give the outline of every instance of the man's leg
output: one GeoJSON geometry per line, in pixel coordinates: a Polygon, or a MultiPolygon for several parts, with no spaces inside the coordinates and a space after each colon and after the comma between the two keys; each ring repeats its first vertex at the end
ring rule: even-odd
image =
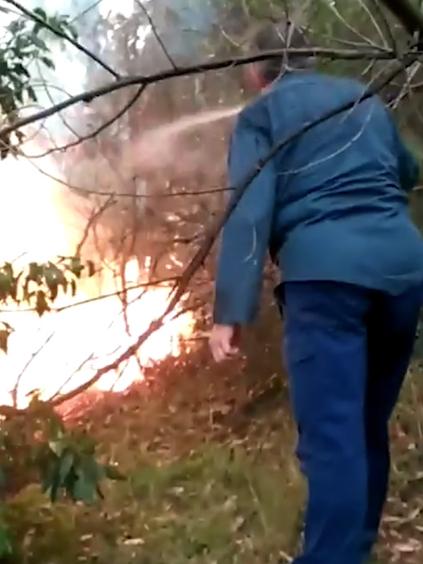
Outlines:
{"type": "Polygon", "coordinates": [[[367,508],[367,470],[364,409],[367,377],[367,338],[365,322],[371,304],[371,293],[364,289],[347,285],[331,283],[287,283],[284,288],[285,338],[285,357],[289,374],[293,407],[299,430],[298,455],[308,481],[309,497],[306,514],[304,555],[294,562],[298,564],[361,564],[364,558],[362,540],[363,529],[367,508]]]}
{"type": "Polygon", "coordinates": [[[383,508],[386,498],[389,478],[390,462],[388,423],[398,398],[409,363],[414,345],[419,312],[421,304],[421,289],[415,289],[403,295],[395,297],[380,294],[375,301],[368,322],[368,378],[366,402],[366,436],[368,456],[368,509],[364,542],[365,550],[369,550],[376,541],[383,508]]]}

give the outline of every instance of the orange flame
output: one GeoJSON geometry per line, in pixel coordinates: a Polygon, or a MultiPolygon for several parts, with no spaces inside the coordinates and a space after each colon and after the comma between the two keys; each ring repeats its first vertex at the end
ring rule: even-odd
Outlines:
{"type": "MultiPolygon", "coordinates": [[[[59,306],[75,305],[59,313],[50,312],[39,318],[35,312],[21,311],[15,306],[1,307],[0,320],[8,322],[15,330],[10,338],[8,355],[0,355],[0,404],[12,405],[15,392],[19,408],[29,404],[29,395],[35,391],[44,399],[74,389],[91,378],[98,369],[112,361],[131,345],[165,309],[168,303],[170,287],[164,285],[148,289],[131,289],[126,293],[128,306],[124,317],[120,297],[113,296],[100,300],[88,301],[99,295],[99,286],[91,281],[81,282],[76,297],[60,296],[54,305],[59,306]]],[[[69,203],[74,196],[63,187],[48,179],[34,168],[31,163],[18,159],[8,158],[0,164],[2,183],[0,202],[4,211],[0,224],[0,236],[2,243],[0,262],[9,261],[20,267],[31,261],[48,261],[60,256],[71,256],[81,238],[85,223],[69,203]]],[[[132,358],[117,372],[107,374],[95,385],[98,390],[123,391],[136,381],[143,380],[142,368],[169,357],[181,354],[181,340],[190,338],[194,329],[193,313],[184,313],[174,319],[170,319],[142,345],[136,358],[132,358]]],[[[137,259],[133,258],[126,266],[126,281],[135,286],[142,277],[137,259]]],[[[116,282],[111,274],[102,279],[102,293],[113,293],[116,289],[116,282]]],[[[51,161],[44,161],[40,164],[44,170],[52,168],[51,161]]]]}

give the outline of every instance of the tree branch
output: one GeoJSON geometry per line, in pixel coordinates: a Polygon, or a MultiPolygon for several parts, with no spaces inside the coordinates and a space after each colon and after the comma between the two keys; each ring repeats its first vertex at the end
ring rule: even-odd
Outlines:
{"type": "Polygon", "coordinates": [[[100,58],[78,42],[72,37],[60,31],[33,12],[24,7],[21,3],[14,0],[4,0],[2,1],[13,6],[20,11],[24,15],[45,28],[58,37],[68,42],[81,52],[83,53],[102,67],[117,79],[119,79],[120,75],[106,63],[100,59],[100,58]]]}
{"type": "Polygon", "coordinates": [[[37,156],[25,155],[27,159],[36,158],[43,158],[56,152],[62,152],[79,145],[84,142],[95,138],[115,123],[125,116],[128,111],[138,100],[142,95],[147,86],[145,83],[138,88],[136,92],[122,108],[118,112],[95,129],[95,130],[88,134],[83,136],[78,136],[78,139],[65,145],[53,147],[37,156]]]}
{"type": "MultiPolygon", "coordinates": [[[[256,62],[282,57],[286,54],[304,56],[313,56],[333,60],[391,60],[395,58],[393,51],[378,49],[363,50],[359,49],[341,49],[337,50],[321,47],[313,48],[285,49],[268,51],[257,54],[231,58],[178,68],[164,71],[150,75],[139,75],[126,77],[92,90],[83,92],[51,107],[23,118],[16,120],[13,124],[0,128],[0,138],[31,124],[52,116],[80,102],[89,103],[95,99],[127,87],[137,85],[148,85],[179,77],[195,76],[203,73],[237,67],[256,62]]],[[[414,56],[420,54],[413,52],[414,56]]]]}
{"type": "MultiPolygon", "coordinates": [[[[166,317],[168,317],[169,313],[167,313],[151,323],[149,327],[138,339],[135,344],[121,354],[117,360],[104,367],[97,371],[95,375],[91,379],[74,390],[50,400],[50,405],[56,407],[71,400],[82,393],[88,390],[105,375],[110,371],[117,370],[122,363],[130,359],[137,351],[141,346],[149,337],[163,326],[166,317]]],[[[203,302],[184,308],[177,312],[170,320],[171,321],[183,315],[188,311],[192,311],[204,306],[203,302]]],[[[7,412],[10,412],[11,408],[6,407],[7,412]]],[[[0,406],[0,414],[2,414],[2,409],[0,406]]]]}

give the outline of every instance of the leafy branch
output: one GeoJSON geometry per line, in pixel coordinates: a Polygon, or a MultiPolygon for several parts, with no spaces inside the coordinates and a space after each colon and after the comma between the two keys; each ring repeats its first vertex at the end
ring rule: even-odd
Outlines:
{"type": "Polygon", "coordinates": [[[52,33],[57,37],[69,43],[105,69],[116,78],[120,78],[120,75],[106,63],[100,59],[97,55],[93,53],[77,41],[78,34],[67,16],[50,16],[41,8],[36,8],[32,11],[24,7],[21,3],[14,0],[3,0],[3,2],[13,6],[28,18],[34,21],[36,30],[46,29],[52,33]]]}
{"type": "MultiPolygon", "coordinates": [[[[73,29],[65,16],[48,16],[42,10],[38,9],[39,14],[35,19],[27,20],[23,18],[14,19],[7,27],[5,39],[0,47],[0,116],[2,123],[13,125],[18,118],[20,108],[25,104],[37,102],[37,96],[32,83],[32,79],[29,68],[35,61],[50,69],[55,68],[49,47],[43,37],[45,28],[50,27],[62,32],[73,29]]],[[[2,132],[0,136],[0,158],[6,158],[12,146],[11,141],[11,132],[2,132]]],[[[24,136],[22,132],[16,133],[19,142],[23,142],[24,136]]]]}
{"type": "MultiPolygon", "coordinates": [[[[60,293],[75,296],[77,288],[77,281],[86,272],[89,278],[95,274],[94,262],[88,261],[84,264],[79,257],[60,257],[56,263],[51,262],[43,263],[31,262],[25,269],[17,271],[11,262],[5,263],[0,268],[0,302],[6,305],[12,303],[20,306],[25,303],[34,308],[40,316],[51,310],[53,303],[60,293]]],[[[14,329],[8,324],[3,322],[3,326],[0,330],[0,349],[7,353],[8,347],[8,340],[14,329]]]]}

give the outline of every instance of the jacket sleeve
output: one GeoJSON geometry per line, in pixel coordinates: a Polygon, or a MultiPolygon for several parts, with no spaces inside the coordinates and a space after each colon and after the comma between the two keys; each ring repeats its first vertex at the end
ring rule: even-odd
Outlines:
{"type": "MultiPolygon", "coordinates": [[[[214,323],[233,325],[243,325],[254,321],[258,311],[262,285],[263,273],[271,232],[275,198],[275,170],[272,162],[268,162],[263,168],[253,182],[249,185],[225,226],[223,233],[218,263],[215,290],[214,323]]],[[[229,155],[229,177],[230,185],[235,193],[260,158],[264,157],[271,151],[271,145],[264,130],[249,121],[241,115],[232,137],[229,155]]]]}

